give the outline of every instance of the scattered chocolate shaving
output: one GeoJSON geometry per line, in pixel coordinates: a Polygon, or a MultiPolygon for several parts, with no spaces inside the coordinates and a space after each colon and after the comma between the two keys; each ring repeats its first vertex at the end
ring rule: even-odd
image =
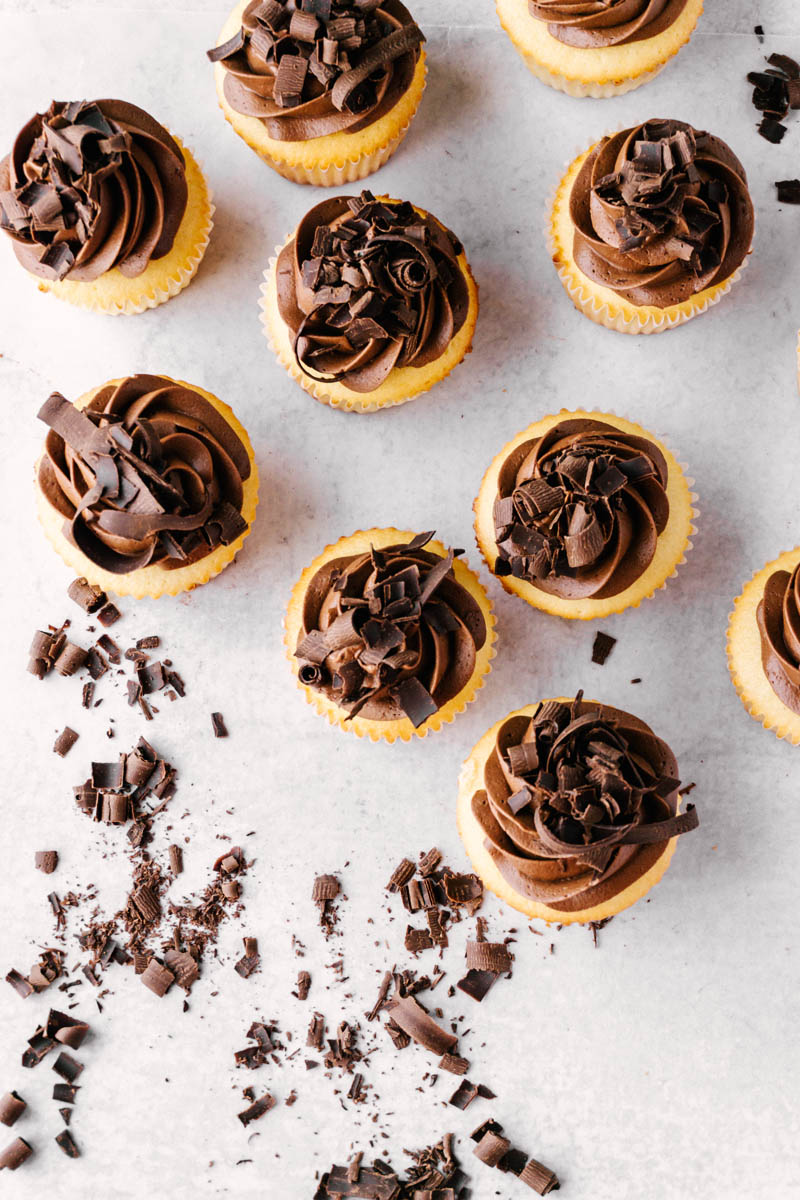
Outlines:
{"type": "Polygon", "coordinates": [[[499,977],[495,972],[476,970],[472,969],[467,971],[464,977],[458,981],[456,985],[458,989],[464,992],[476,1001],[481,1002],[499,977]]]}
{"type": "Polygon", "coordinates": [[[800,204],[800,179],[788,179],[786,180],[776,181],[775,186],[777,190],[777,199],[779,203],[795,205],[800,204]]]}
{"type": "Polygon", "coordinates": [[[74,1083],[83,1070],[83,1065],[76,1059],[66,1051],[62,1051],[53,1065],[53,1070],[65,1080],[69,1083],[74,1083]]]}
{"type": "Polygon", "coordinates": [[[215,738],[223,738],[229,736],[222,713],[217,712],[213,712],[211,716],[213,732],[215,738]]]}
{"type": "Polygon", "coordinates": [[[440,1069],[456,1075],[464,1075],[469,1067],[469,1063],[467,1059],[451,1053],[446,1053],[441,1059],[438,1065],[440,1069]]]}
{"type": "Polygon", "coordinates": [[[74,580],[68,587],[67,594],[86,614],[94,613],[105,605],[107,601],[107,596],[102,590],[89,583],[83,576],[74,580]]]}
{"type": "Polygon", "coordinates": [[[560,1185],[556,1175],[550,1169],[519,1151],[512,1148],[508,1139],[502,1136],[502,1125],[490,1118],[483,1122],[470,1136],[477,1143],[473,1152],[486,1165],[499,1168],[503,1172],[511,1173],[515,1175],[530,1188],[540,1195],[545,1195],[559,1189],[560,1185]]]}
{"type": "Polygon", "coordinates": [[[80,1157],[80,1152],[77,1145],[68,1129],[64,1129],[57,1134],[54,1140],[65,1154],[72,1159],[80,1157]]]}
{"type": "Polygon", "coordinates": [[[243,938],[244,946],[244,954],[240,960],[235,964],[234,969],[242,978],[248,978],[259,969],[260,961],[260,956],[258,950],[257,939],[250,937],[243,938]]]}
{"type": "Polygon", "coordinates": [[[12,1126],[25,1110],[27,1106],[25,1101],[15,1090],[7,1093],[0,1098],[0,1123],[8,1127],[12,1126]]]}
{"type": "Polygon", "coordinates": [[[108,602],[96,612],[96,618],[101,625],[105,628],[112,626],[120,619],[122,614],[113,602],[108,602]]]}
{"type": "Polygon", "coordinates": [[[273,1108],[276,1102],[273,1096],[266,1092],[263,1096],[256,1100],[246,1109],[238,1114],[238,1118],[243,1126],[247,1127],[251,1122],[261,1118],[269,1111],[273,1108]]]}
{"type": "Polygon", "coordinates": [[[312,891],[312,900],[318,906],[320,913],[320,925],[325,931],[326,937],[330,937],[338,920],[338,916],[334,902],[340,894],[340,885],[336,876],[328,874],[317,876],[314,881],[312,891]]]}
{"type": "Polygon", "coordinates": [[[175,980],[175,976],[172,971],[153,957],[140,977],[142,983],[160,998],[164,996],[175,980]]]}
{"type": "Polygon", "coordinates": [[[597,631],[594,641],[592,651],[592,662],[604,666],[617,640],[617,639],[610,635],[601,631],[597,631]]]}
{"type": "Polygon", "coordinates": [[[311,984],[311,977],[309,971],[301,971],[298,975],[295,995],[298,1000],[305,1001],[308,997],[311,984]]]}
{"type": "Polygon", "coordinates": [[[413,996],[404,996],[397,994],[386,1006],[386,1010],[395,1024],[413,1040],[432,1052],[440,1056],[452,1051],[456,1045],[458,1038],[454,1035],[441,1028],[413,996]]]}
{"type": "Polygon", "coordinates": [[[119,665],[122,660],[122,652],[116,642],[108,634],[103,634],[97,640],[97,645],[103,652],[112,665],[119,665]]]}
{"type": "Polygon", "coordinates": [[[39,851],[35,852],[35,868],[45,874],[53,874],[57,867],[59,859],[57,851],[50,850],[48,851],[39,851]]]}
{"type": "Polygon", "coordinates": [[[183,853],[182,848],[177,845],[173,844],[169,848],[169,853],[170,869],[175,876],[183,872],[183,853]]]}
{"type": "Polygon", "coordinates": [[[34,993],[35,989],[28,979],[15,969],[11,969],[5,977],[6,982],[10,984],[19,995],[23,998],[27,998],[34,993]]]}
{"type": "Polygon", "coordinates": [[[68,1083],[54,1085],[52,1094],[52,1098],[60,1103],[71,1104],[75,1104],[77,1097],[78,1087],[68,1083]]]}
{"type": "Polygon", "coordinates": [[[468,970],[481,972],[488,971],[499,975],[510,972],[512,967],[512,957],[505,943],[491,943],[481,940],[479,941],[467,941],[466,946],[466,959],[468,970]]]}
{"type": "Polygon", "coordinates": [[[77,732],[67,726],[58,736],[53,747],[54,752],[62,758],[66,756],[77,741],[79,737],[77,732]]]}
{"type": "Polygon", "coordinates": [[[0,1170],[4,1169],[15,1170],[25,1162],[33,1153],[33,1147],[23,1138],[17,1138],[0,1153],[0,1170]]]}

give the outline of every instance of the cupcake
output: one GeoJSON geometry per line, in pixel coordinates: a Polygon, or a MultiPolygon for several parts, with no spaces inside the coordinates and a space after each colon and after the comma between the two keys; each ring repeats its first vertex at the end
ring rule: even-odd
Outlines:
{"type": "Polygon", "coordinates": [[[766,728],[795,745],[800,745],[800,546],[768,564],[749,581],[736,601],[728,628],[727,649],[729,666],[734,685],[747,711],[766,728]]]}
{"type": "Polygon", "coordinates": [[[671,452],[647,430],[614,414],[564,410],[534,423],[503,447],[485,474],[475,506],[475,528],[479,548],[489,568],[506,590],[549,614],[585,620],[602,617],[639,605],[672,577],[691,545],[693,509],[689,482],[671,452]]]}
{"type": "Polygon", "coordinates": [[[559,185],[552,208],[549,233],[553,260],[564,287],[577,308],[593,321],[624,333],[655,333],[678,326],[716,303],[736,281],[752,247],[754,212],[743,166],[723,141],[677,120],[652,120],[604,138],[571,164],[559,185]]]}
{"type": "Polygon", "coordinates": [[[167,301],[188,285],[199,267],[210,237],[213,209],[209,189],[196,161],[185,147],[147,113],[126,101],[104,99],[99,101],[53,102],[45,114],[37,114],[22,128],[9,155],[0,164],[0,226],[11,239],[19,263],[39,281],[39,288],[80,307],[113,315],[139,313],[167,301]]]}
{"type": "Polygon", "coordinates": [[[462,246],[453,233],[431,215],[403,201],[375,197],[366,190],[360,196],[329,199],[311,209],[271,262],[262,287],[262,320],[266,336],[283,367],[315,399],[346,411],[366,412],[406,402],[444,378],[470,350],[478,313],[478,292],[462,246]]]}
{"type": "Polygon", "coordinates": [[[608,97],[631,91],[652,79],[689,39],[703,10],[703,0],[521,0],[495,0],[501,24],[532,73],[553,88],[577,97],[608,97]]]}
{"type": "Polygon", "coordinates": [[[137,375],[110,382],[81,396],[74,404],[53,392],[37,415],[50,428],[36,470],[38,515],[47,537],[70,568],[90,584],[119,595],[146,596],[176,595],[208,581],[234,559],[254,521],[258,495],[258,475],[248,435],[227,405],[203,389],[163,376],[137,375]]]}
{"type": "Polygon", "coordinates": [[[290,0],[241,0],[231,13],[209,58],[214,62],[217,94],[223,113],[238,135],[269,165],[287,179],[304,184],[332,186],[363,179],[383,165],[399,146],[419,105],[425,84],[424,36],[400,0],[304,0],[302,6],[290,0]]]}
{"type": "Polygon", "coordinates": [[[458,825],[467,853],[485,886],[526,916],[562,923],[603,921],[633,904],[661,879],[674,853],[677,837],[699,825],[693,805],[681,813],[677,764],[671,749],[642,721],[619,709],[577,698],[544,700],[512,712],[483,735],[462,767],[459,784],[458,825]]]}
{"type": "Polygon", "coordinates": [[[416,535],[390,528],[360,531],[329,546],[303,572],[293,590],[285,623],[287,653],[299,684],[311,704],[332,723],[373,740],[409,741],[451,721],[474,697],[489,671],[495,637],[493,611],[479,581],[454,550],[448,550],[429,533],[416,535]]]}

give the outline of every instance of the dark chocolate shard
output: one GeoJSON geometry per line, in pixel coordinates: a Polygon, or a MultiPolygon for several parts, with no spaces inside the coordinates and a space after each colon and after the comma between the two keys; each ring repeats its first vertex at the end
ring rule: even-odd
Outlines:
{"type": "Polygon", "coordinates": [[[602,631],[596,631],[592,649],[592,662],[600,665],[604,665],[618,639],[602,631]]]}
{"type": "Polygon", "coordinates": [[[481,1002],[499,977],[495,972],[470,969],[457,983],[457,988],[465,993],[475,1000],[481,1002]]]}
{"type": "Polygon", "coordinates": [[[393,690],[394,695],[406,715],[411,721],[415,728],[418,728],[439,709],[431,695],[419,679],[415,676],[411,676],[398,684],[393,690]]]}
{"type": "Polygon", "coordinates": [[[80,1151],[71,1133],[68,1129],[64,1129],[57,1134],[54,1140],[65,1154],[72,1159],[80,1157],[80,1151]]]}
{"type": "Polygon", "coordinates": [[[261,1118],[274,1106],[276,1102],[273,1096],[266,1092],[263,1096],[256,1100],[246,1109],[237,1115],[242,1125],[246,1127],[253,1121],[261,1118]]]}
{"type": "Polygon", "coordinates": [[[777,190],[777,199],[779,203],[795,205],[800,204],[800,179],[788,179],[786,180],[776,181],[775,186],[777,190]]]}
{"type": "Polygon", "coordinates": [[[228,737],[228,731],[222,714],[218,712],[213,712],[211,716],[213,732],[215,738],[223,738],[228,737]]]}

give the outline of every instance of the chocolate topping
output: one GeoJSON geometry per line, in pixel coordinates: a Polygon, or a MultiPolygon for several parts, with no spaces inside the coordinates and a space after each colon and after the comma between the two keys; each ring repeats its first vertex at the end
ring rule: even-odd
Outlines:
{"type": "Polygon", "coordinates": [[[731,277],[750,251],[755,217],[743,166],[725,143],[680,121],[655,119],[602,139],[588,154],[572,186],[569,211],[574,228],[573,252],[576,264],[586,276],[637,306],[650,305],[661,309],[686,301],[690,297],[731,277]]]}
{"type": "Polygon", "coordinates": [[[800,716],[800,564],[790,573],[782,570],[774,572],[767,581],[763,598],[757,609],[757,619],[761,641],[761,654],[763,668],[772,689],[784,705],[800,716]]]}
{"type": "Polygon", "coordinates": [[[464,322],[470,305],[466,279],[457,260],[463,249],[454,234],[429,214],[421,214],[408,201],[377,200],[366,190],[358,197],[340,197],[323,201],[308,212],[280,254],[277,263],[278,306],[282,319],[289,328],[298,365],[308,377],[328,382],[338,382],[359,393],[370,393],[380,386],[395,367],[422,367],[440,358],[464,322]]]}
{"type": "Polygon", "coordinates": [[[0,1098],[0,1122],[6,1126],[11,1127],[25,1110],[27,1106],[25,1101],[15,1090],[7,1093],[0,1098]]]}
{"type": "Polygon", "coordinates": [[[116,266],[128,277],[140,276],[151,260],[161,258],[171,250],[186,207],[187,191],[183,153],[168,132],[142,109],[120,100],[53,102],[45,114],[37,114],[20,130],[11,153],[0,164],[0,226],[13,240],[18,261],[32,274],[52,280],[92,281],[116,266]]]}
{"type": "Polygon", "coordinates": [[[371,720],[389,721],[407,716],[418,725],[465,687],[474,669],[476,654],[486,640],[486,625],[479,606],[452,573],[453,550],[445,557],[424,548],[433,535],[426,532],[404,545],[393,545],[330,561],[311,579],[304,599],[303,621],[296,651],[300,680],[331,698],[352,716],[358,713],[371,720]]]}
{"type": "Polygon", "coordinates": [[[50,428],[38,470],[38,485],[49,503],[65,517],[64,534],[96,565],[115,574],[125,574],[151,564],[172,570],[203,558],[220,544],[230,544],[248,528],[242,516],[243,484],[251,470],[247,451],[232,427],[210,402],[189,387],[154,375],[135,375],[100,389],[85,409],[79,410],[58,393],[52,394],[38,415],[50,428]]]}
{"type": "Polygon", "coordinates": [[[670,749],[642,721],[618,709],[581,700],[580,694],[570,705],[557,701],[542,701],[533,717],[513,714],[501,726],[484,769],[484,788],[473,795],[472,810],[485,836],[486,847],[504,878],[518,893],[564,911],[586,908],[618,893],[649,869],[660,855],[668,839],[696,828],[698,819],[693,805],[678,815],[679,790],[676,761],[670,749]],[[522,793],[523,801],[511,807],[508,800],[522,793]]]}
{"type": "Polygon", "coordinates": [[[507,457],[500,471],[494,509],[495,536],[499,552],[495,572],[522,578],[543,591],[568,599],[601,598],[621,593],[642,575],[655,555],[658,538],[668,524],[669,506],[667,495],[668,467],[663,455],[653,443],[596,419],[563,419],[542,436],[522,443],[507,457]]]}
{"type": "Polygon", "coordinates": [[[375,123],[393,108],[410,86],[421,51],[423,35],[400,0],[304,0],[302,9],[291,0],[251,0],[244,12],[241,29],[227,42],[207,52],[210,61],[221,63],[225,71],[224,95],[234,112],[261,120],[269,137],[276,140],[305,141],[342,132],[357,132],[375,123]]]}
{"type": "Polygon", "coordinates": [[[547,22],[548,33],[568,46],[590,49],[626,44],[657,36],[674,24],[686,7],[687,0],[529,0],[529,11],[534,18],[547,22]]]}

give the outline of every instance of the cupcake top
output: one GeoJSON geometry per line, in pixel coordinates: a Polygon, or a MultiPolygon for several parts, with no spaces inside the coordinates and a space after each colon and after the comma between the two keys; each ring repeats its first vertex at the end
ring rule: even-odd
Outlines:
{"type": "Polygon", "coordinates": [[[252,0],[244,10],[241,28],[229,41],[207,52],[212,62],[221,62],[225,71],[224,94],[233,111],[262,120],[270,137],[276,140],[305,141],[345,131],[358,132],[381,118],[394,106],[411,85],[424,37],[400,0],[302,0],[252,0]]]}
{"type": "Polygon", "coordinates": [[[624,432],[601,420],[579,418],[561,420],[540,437],[521,442],[504,460],[498,476],[498,489],[493,511],[498,556],[493,567],[496,574],[522,578],[541,590],[568,599],[601,598],[620,594],[643,574],[654,557],[658,537],[667,525],[670,507],[666,491],[669,470],[662,452],[648,439],[624,432]]]}
{"type": "Polygon", "coordinates": [[[277,292],[280,315],[291,332],[295,356],[303,373],[318,381],[342,383],[355,392],[372,392],[382,384],[394,367],[423,367],[440,357],[465,321],[470,304],[466,279],[457,260],[463,248],[453,233],[432,216],[417,210],[409,202],[378,199],[366,190],[358,197],[341,197],[323,201],[310,210],[280,253],[277,264],[277,292]]]}
{"type": "Polygon", "coordinates": [[[503,877],[516,892],[552,907],[575,910],[595,905],[619,893],[653,866],[668,839],[695,828],[699,822],[693,805],[680,815],[676,759],[670,749],[643,721],[618,709],[583,700],[581,692],[571,704],[553,700],[541,702],[533,715],[512,714],[501,724],[484,769],[484,788],[473,796],[473,812],[484,833],[486,847],[503,877]]]}
{"type": "Polygon", "coordinates": [[[85,409],[78,409],[59,393],[53,393],[37,415],[50,427],[37,471],[38,485],[45,497],[65,518],[64,534],[98,567],[119,575],[153,564],[167,570],[185,566],[207,556],[216,546],[232,544],[248,527],[241,513],[244,482],[252,470],[247,450],[224,416],[203,396],[188,386],[159,376],[136,375],[100,388],[85,409]]]}
{"type": "Polygon", "coordinates": [[[481,609],[468,590],[459,583],[452,568],[456,551],[450,550],[445,557],[425,548],[434,535],[429,532],[416,536],[412,541],[330,560],[312,577],[303,600],[302,624],[295,653],[301,682],[325,694],[352,717],[358,714],[375,721],[393,721],[407,716],[417,728],[465,687],[476,666],[476,652],[486,643],[487,629],[481,609]]]}
{"type": "Polygon", "coordinates": [[[588,154],[572,186],[569,214],[574,227],[573,256],[578,267],[586,276],[636,305],[663,308],[686,301],[695,294],[733,276],[750,250],[755,218],[743,166],[725,143],[678,120],[653,120],[602,139],[588,154]]]}
{"type": "Polygon", "coordinates": [[[0,226],[13,240],[16,257],[30,273],[49,280],[92,281],[116,266],[128,278],[142,274],[151,260],[169,254],[186,208],[187,190],[183,152],[167,131],[142,109],[122,101],[105,99],[95,101],[53,102],[45,114],[37,114],[22,128],[9,155],[0,164],[0,226]]]}
{"type": "Polygon", "coordinates": [[[775,571],[767,580],[763,598],[757,607],[757,619],[761,640],[761,652],[763,668],[772,689],[784,705],[800,716],[800,564],[790,573],[784,570],[775,571]]]}
{"type": "Polygon", "coordinates": [[[656,36],[670,27],[679,18],[689,0],[529,0],[529,10],[532,16],[547,23],[549,33],[563,44],[588,49],[621,45],[656,36]]]}

